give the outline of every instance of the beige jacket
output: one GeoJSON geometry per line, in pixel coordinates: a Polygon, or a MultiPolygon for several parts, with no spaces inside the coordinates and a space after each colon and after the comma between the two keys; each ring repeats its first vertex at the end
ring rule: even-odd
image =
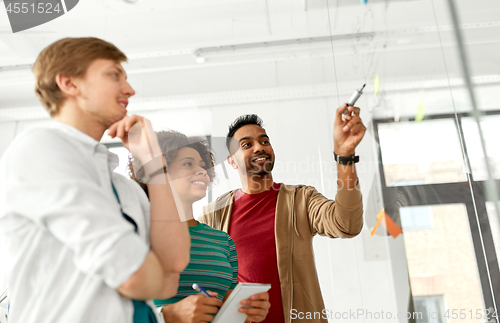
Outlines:
{"type": "MultiPolygon", "coordinates": [[[[328,199],[318,192],[314,187],[302,185],[282,185],[278,194],[275,217],[275,237],[277,252],[278,270],[281,287],[282,302],[284,311],[285,323],[291,323],[291,309],[297,312],[322,312],[324,305],[315,266],[312,241],[313,236],[318,234],[334,238],[338,237],[347,238],[353,237],[360,233],[363,225],[363,209],[360,188],[349,190],[339,188],[335,200],[328,199]]],[[[198,220],[214,228],[228,232],[231,215],[234,192],[230,191],[222,195],[203,209],[204,215],[198,220]]],[[[329,322],[317,313],[316,319],[310,320],[293,319],[294,322],[329,322]]]]}

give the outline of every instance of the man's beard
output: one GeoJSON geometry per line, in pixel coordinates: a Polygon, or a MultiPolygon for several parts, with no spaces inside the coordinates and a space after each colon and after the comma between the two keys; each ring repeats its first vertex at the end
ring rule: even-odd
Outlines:
{"type": "MultiPolygon", "coordinates": [[[[261,176],[262,175],[270,174],[272,171],[274,167],[274,158],[269,155],[265,156],[269,158],[265,163],[258,165],[253,164],[250,159],[248,162],[246,166],[246,171],[248,174],[257,175],[261,176]]],[[[256,157],[252,157],[253,160],[256,157]]]]}

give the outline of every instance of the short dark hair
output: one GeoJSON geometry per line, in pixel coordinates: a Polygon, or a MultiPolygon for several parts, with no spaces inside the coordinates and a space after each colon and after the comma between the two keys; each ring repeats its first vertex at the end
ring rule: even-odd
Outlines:
{"type": "Polygon", "coordinates": [[[231,154],[230,147],[230,143],[236,131],[240,129],[242,127],[248,125],[257,125],[265,130],[262,126],[264,124],[263,123],[262,119],[255,114],[247,114],[239,117],[229,126],[229,130],[227,135],[226,138],[226,146],[230,154],[231,154]]]}
{"type": "MultiPolygon", "coordinates": [[[[189,137],[177,131],[170,130],[168,131],[160,131],[156,132],[160,148],[167,164],[167,172],[171,163],[175,158],[179,149],[185,147],[189,147],[194,149],[199,153],[205,165],[211,183],[215,178],[214,164],[215,160],[211,149],[207,141],[202,138],[196,137],[189,137]]],[[[143,183],[138,181],[137,177],[141,178],[143,175],[143,169],[139,167],[135,168],[140,168],[137,175],[134,172],[134,161],[131,155],[129,155],[129,160],[128,169],[130,178],[138,183],[148,195],[147,186],[143,183]]]]}

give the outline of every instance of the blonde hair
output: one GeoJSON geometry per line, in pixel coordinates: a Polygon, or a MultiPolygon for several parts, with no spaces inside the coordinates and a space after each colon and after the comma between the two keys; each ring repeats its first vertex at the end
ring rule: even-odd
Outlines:
{"type": "Polygon", "coordinates": [[[72,77],[84,77],[89,66],[93,61],[100,58],[105,59],[109,59],[119,63],[128,61],[126,55],[112,44],[97,38],[90,37],[86,38],[65,38],[55,42],[45,48],[38,56],[32,70],[36,78],[35,93],[52,118],[59,113],[62,104],[66,98],[56,83],[56,76],[60,74],[72,77]]]}

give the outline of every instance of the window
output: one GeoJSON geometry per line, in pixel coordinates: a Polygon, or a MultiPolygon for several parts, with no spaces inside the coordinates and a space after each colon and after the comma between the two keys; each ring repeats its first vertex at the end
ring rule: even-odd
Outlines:
{"type": "Polygon", "coordinates": [[[427,206],[414,206],[412,207],[404,207],[400,208],[400,214],[402,227],[404,231],[417,230],[429,230],[433,228],[432,221],[432,214],[431,207],[427,206]]]}
{"type": "Polygon", "coordinates": [[[450,183],[467,181],[463,171],[463,165],[462,154],[455,121],[451,118],[428,120],[418,122],[378,123],[378,129],[385,179],[388,186],[400,185],[402,181],[408,181],[407,185],[413,185],[421,183],[409,182],[415,180],[422,180],[421,184],[450,183]]]}
{"type": "Polygon", "coordinates": [[[444,317],[444,304],[442,295],[436,295],[434,296],[424,296],[414,297],[415,312],[423,314],[417,316],[417,323],[444,323],[447,321],[444,317]]]}

